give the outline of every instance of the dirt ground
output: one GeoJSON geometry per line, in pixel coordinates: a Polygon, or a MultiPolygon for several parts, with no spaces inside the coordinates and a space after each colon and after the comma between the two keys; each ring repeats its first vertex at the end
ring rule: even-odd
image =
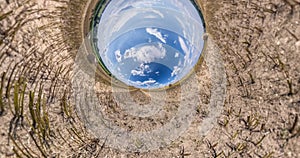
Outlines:
{"type": "MultiPolygon", "coordinates": [[[[73,67],[76,54],[83,41],[82,25],[84,8],[88,5],[88,0],[0,0],[0,150],[0,158],[9,157],[98,157],[103,158],[124,157],[139,157],[143,158],[162,157],[186,158],[219,157],[253,157],[268,158],[272,157],[293,158],[300,157],[300,57],[300,0],[198,0],[197,4],[202,7],[207,26],[207,31],[220,50],[226,73],[226,95],[221,114],[215,120],[213,128],[205,135],[199,136],[199,128],[204,120],[209,116],[208,107],[211,97],[212,77],[209,72],[209,63],[204,61],[197,74],[200,101],[195,112],[195,117],[187,130],[180,134],[180,137],[157,149],[144,152],[120,150],[111,147],[110,142],[99,138],[99,134],[90,129],[75,107],[72,83],[76,74],[73,67]]],[[[114,100],[111,86],[96,81],[95,87],[97,99],[105,106],[102,110],[106,118],[130,132],[141,131],[150,131],[164,126],[169,122],[179,108],[177,95],[183,90],[175,88],[167,91],[171,95],[163,111],[154,116],[145,118],[133,116],[123,111],[119,104],[114,100]]],[[[129,93],[142,105],[150,102],[147,94],[139,91],[129,93]]],[[[141,143],[136,141],[137,146],[141,143]]]]}

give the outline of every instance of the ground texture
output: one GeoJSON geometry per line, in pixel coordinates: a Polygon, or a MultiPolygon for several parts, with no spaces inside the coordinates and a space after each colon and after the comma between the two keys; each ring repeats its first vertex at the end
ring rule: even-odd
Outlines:
{"type": "MultiPolygon", "coordinates": [[[[198,136],[198,127],[207,115],[205,108],[209,103],[211,83],[206,62],[204,61],[198,74],[199,86],[201,90],[199,108],[195,119],[188,130],[166,147],[144,153],[120,151],[109,147],[104,141],[98,139],[95,134],[87,129],[77,115],[71,93],[71,80],[74,74],[72,65],[84,35],[82,31],[83,12],[88,0],[28,0],[15,1],[9,0],[0,0],[0,7],[0,137],[0,157],[134,157],[189,157],[193,158],[212,157],[260,157],[264,158],[275,157],[300,157],[300,65],[299,61],[300,49],[300,0],[198,0],[197,2],[203,9],[209,35],[219,47],[224,63],[227,79],[226,97],[223,111],[216,121],[216,125],[203,137],[198,136]]],[[[97,96],[107,107],[103,110],[108,118],[114,121],[117,125],[130,131],[146,131],[162,126],[176,113],[176,88],[169,91],[175,99],[167,104],[165,113],[146,119],[133,117],[124,113],[111,97],[111,88],[100,82],[96,84],[97,96]]],[[[138,96],[136,102],[146,103],[148,98],[143,92],[134,91],[131,96],[138,96]]]]}

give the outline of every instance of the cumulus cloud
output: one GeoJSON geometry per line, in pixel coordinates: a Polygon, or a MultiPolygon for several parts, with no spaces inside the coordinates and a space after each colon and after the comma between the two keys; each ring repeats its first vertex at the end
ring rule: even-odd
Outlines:
{"type": "Polygon", "coordinates": [[[172,73],[171,74],[172,77],[175,76],[180,72],[181,68],[177,67],[179,66],[174,66],[174,69],[172,73]]]}
{"type": "Polygon", "coordinates": [[[118,51],[115,51],[115,56],[118,62],[121,62],[122,60],[122,56],[120,50],[116,50],[118,51]]]}
{"type": "Polygon", "coordinates": [[[124,59],[133,58],[142,63],[149,63],[154,61],[157,59],[161,58],[161,59],[165,57],[166,55],[166,51],[162,44],[157,44],[159,45],[148,45],[138,48],[138,49],[133,47],[125,51],[124,58],[124,59]]]}
{"type": "Polygon", "coordinates": [[[157,84],[157,81],[153,79],[150,78],[149,80],[141,82],[142,81],[139,81],[133,82],[133,84],[141,86],[148,86],[153,84],[157,84]]]}
{"type": "Polygon", "coordinates": [[[146,28],[146,32],[149,33],[149,34],[154,36],[164,43],[166,43],[166,41],[163,37],[161,33],[162,32],[160,32],[156,29],[150,28],[146,28]]]}
{"type": "Polygon", "coordinates": [[[138,76],[136,75],[141,76],[145,76],[144,71],[140,70],[132,70],[131,73],[133,76],[138,76]]]}
{"type": "Polygon", "coordinates": [[[151,70],[149,66],[149,65],[142,64],[136,69],[131,71],[131,74],[134,76],[138,76],[136,75],[141,76],[145,76],[144,72],[145,73],[146,72],[147,73],[151,72],[151,70]]]}

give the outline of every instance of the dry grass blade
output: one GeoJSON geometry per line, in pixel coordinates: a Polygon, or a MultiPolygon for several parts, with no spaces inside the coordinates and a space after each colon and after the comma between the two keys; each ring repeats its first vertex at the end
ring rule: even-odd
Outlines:
{"type": "Polygon", "coordinates": [[[4,113],[5,109],[3,98],[5,97],[3,96],[4,82],[6,73],[4,71],[1,78],[0,93],[0,115],[1,117],[4,113]]]}
{"type": "Polygon", "coordinates": [[[72,115],[73,115],[73,111],[71,106],[69,102],[68,103],[67,95],[68,97],[67,91],[64,91],[64,93],[60,103],[62,114],[64,118],[68,121],[74,121],[74,119],[72,115]]]}
{"type": "Polygon", "coordinates": [[[20,85],[19,83],[15,83],[14,86],[14,97],[13,101],[14,109],[14,113],[12,114],[16,115],[17,118],[20,114],[20,110],[19,99],[19,95],[20,85]]]}
{"type": "Polygon", "coordinates": [[[26,83],[25,85],[24,82],[22,78],[19,79],[19,80],[14,83],[13,103],[13,109],[11,106],[13,117],[10,122],[9,131],[8,133],[11,134],[12,132],[15,139],[16,135],[16,129],[17,129],[19,125],[23,126],[24,110],[23,105],[24,107],[24,102],[23,104],[24,99],[24,95],[26,87],[26,83]]]}
{"type": "Polygon", "coordinates": [[[11,73],[8,79],[7,84],[5,96],[9,101],[10,96],[10,92],[12,84],[11,83],[13,75],[17,68],[18,64],[15,64],[13,68],[12,69],[11,73]]]}
{"type": "Polygon", "coordinates": [[[46,152],[41,145],[40,146],[34,135],[34,132],[32,131],[29,132],[31,138],[33,141],[35,145],[38,149],[42,155],[42,156],[46,158],[47,157],[48,157],[46,153],[46,152]]]}
{"type": "Polygon", "coordinates": [[[32,127],[35,128],[36,128],[36,120],[34,108],[34,92],[30,91],[29,94],[29,110],[31,117],[32,123],[32,127]]]}
{"type": "Polygon", "coordinates": [[[43,94],[43,86],[41,86],[40,85],[38,94],[36,100],[34,98],[35,94],[36,93],[31,91],[29,94],[29,110],[32,122],[31,129],[30,133],[29,131],[30,136],[37,148],[44,157],[48,157],[46,149],[51,147],[50,146],[49,142],[50,138],[50,126],[49,115],[46,108],[46,100],[44,95],[43,94]]]}
{"type": "MultiPolygon", "coordinates": [[[[26,148],[21,148],[19,145],[19,143],[17,143],[15,137],[14,139],[11,135],[9,136],[12,141],[14,145],[18,150],[19,151],[26,157],[29,158],[35,157],[34,156],[30,154],[26,148]]],[[[17,151],[14,147],[15,152],[17,152],[17,151]]],[[[20,143],[23,145],[21,141],[20,143]]],[[[21,154],[20,156],[22,157],[21,154]]]]}
{"type": "Polygon", "coordinates": [[[0,21],[1,21],[6,18],[14,12],[12,11],[10,11],[6,13],[1,13],[0,16],[0,21]]]}

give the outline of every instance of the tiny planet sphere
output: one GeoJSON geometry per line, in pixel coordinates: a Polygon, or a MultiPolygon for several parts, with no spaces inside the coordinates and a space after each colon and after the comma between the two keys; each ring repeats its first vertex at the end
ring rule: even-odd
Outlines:
{"type": "Polygon", "coordinates": [[[204,44],[203,36],[205,32],[205,25],[201,14],[190,0],[158,0],[154,1],[146,0],[111,0],[107,5],[104,10],[96,20],[94,35],[94,43],[98,50],[97,55],[110,73],[117,79],[130,86],[143,89],[149,89],[162,88],[179,81],[192,71],[194,66],[196,65],[203,50],[204,44]]]}

